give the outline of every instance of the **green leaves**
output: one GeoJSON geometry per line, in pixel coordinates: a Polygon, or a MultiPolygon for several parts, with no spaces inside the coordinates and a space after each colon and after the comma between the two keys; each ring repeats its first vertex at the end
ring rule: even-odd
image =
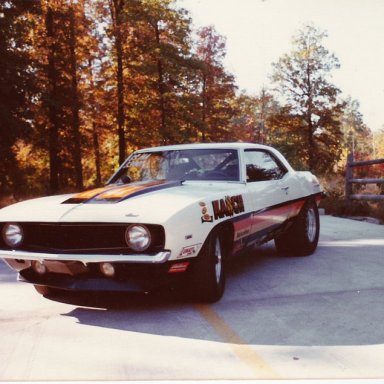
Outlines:
{"type": "Polygon", "coordinates": [[[338,98],[340,90],[329,81],[330,72],[339,67],[338,59],[322,45],[322,40],[327,36],[326,32],[319,30],[312,25],[308,25],[298,32],[293,41],[293,49],[291,53],[283,56],[278,62],[273,65],[274,71],[272,78],[277,85],[283,99],[290,106],[291,114],[301,120],[299,125],[295,119],[295,124],[287,125],[287,131],[291,133],[297,132],[305,146],[303,153],[304,164],[311,170],[324,171],[331,168],[339,158],[341,154],[339,146],[332,144],[339,141],[339,137],[342,135],[340,118],[344,104],[338,98]]]}

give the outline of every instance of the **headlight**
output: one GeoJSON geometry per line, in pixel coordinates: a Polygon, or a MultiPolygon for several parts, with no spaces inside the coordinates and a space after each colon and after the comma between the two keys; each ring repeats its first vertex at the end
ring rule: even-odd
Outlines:
{"type": "Polygon", "coordinates": [[[10,224],[6,224],[3,228],[3,238],[5,242],[9,247],[13,248],[17,247],[22,243],[24,236],[23,230],[22,229],[20,225],[16,224],[8,223],[10,224]]]}
{"type": "Polygon", "coordinates": [[[125,239],[128,246],[135,251],[139,251],[140,252],[146,250],[150,246],[151,242],[151,235],[149,230],[145,226],[141,225],[133,225],[128,227],[125,234],[125,239]]]}

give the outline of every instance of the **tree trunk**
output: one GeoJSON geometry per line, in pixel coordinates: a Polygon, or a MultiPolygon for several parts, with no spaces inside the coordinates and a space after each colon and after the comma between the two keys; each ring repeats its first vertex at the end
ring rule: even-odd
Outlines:
{"type": "Polygon", "coordinates": [[[97,186],[101,186],[101,169],[100,150],[99,139],[97,127],[96,123],[93,120],[92,127],[93,147],[95,159],[96,177],[96,182],[97,186]]]}
{"type": "MultiPolygon", "coordinates": [[[[95,162],[96,178],[96,185],[99,186],[101,185],[101,159],[99,139],[99,133],[98,126],[96,122],[96,115],[98,112],[98,108],[94,96],[91,96],[91,108],[92,130],[92,134],[93,150],[95,162]]],[[[93,60],[89,59],[88,64],[90,80],[91,89],[94,90],[95,88],[93,73],[92,68],[92,61],[93,60]]]]}
{"type": "Polygon", "coordinates": [[[207,105],[206,94],[206,90],[207,84],[206,86],[207,78],[206,80],[206,75],[203,71],[203,75],[202,94],[202,142],[205,142],[206,140],[206,113],[207,105]]]}
{"type": "Polygon", "coordinates": [[[309,169],[313,172],[315,168],[316,156],[316,149],[314,139],[313,131],[312,114],[311,109],[309,109],[307,119],[308,130],[307,135],[308,133],[308,161],[309,169]]]}
{"type": "Polygon", "coordinates": [[[309,168],[312,172],[315,167],[316,156],[315,151],[316,151],[314,139],[314,129],[312,120],[313,108],[313,101],[311,75],[311,69],[308,63],[307,66],[307,81],[308,99],[306,119],[307,125],[308,150],[308,162],[309,168]]]}
{"type": "Polygon", "coordinates": [[[126,155],[125,125],[124,96],[123,66],[123,52],[121,32],[121,15],[123,3],[123,0],[114,0],[111,4],[111,12],[114,25],[115,46],[117,65],[117,81],[118,111],[117,115],[118,129],[119,164],[121,164],[124,162],[126,155]]]}
{"type": "Polygon", "coordinates": [[[70,46],[70,62],[71,84],[72,97],[71,101],[72,123],[72,127],[74,142],[74,151],[73,156],[75,168],[75,173],[76,187],[79,189],[83,189],[83,172],[82,167],[81,144],[81,138],[79,118],[79,101],[78,94],[77,71],[76,42],[75,17],[73,8],[70,6],[70,38],[69,42],[70,46]]]}
{"type": "MultiPolygon", "coordinates": [[[[160,135],[164,144],[168,143],[169,139],[166,124],[165,96],[165,91],[163,75],[163,64],[161,58],[161,54],[160,52],[157,60],[158,78],[159,102],[161,119],[160,124],[160,135]]],[[[160,51],[160,33],[157,20],[155,23],[156,42],[158,48],[160,51]]]]}
{"type": "Polygon", "coordinates": [[[49,85],[49,96],[48,107],[50,127],[49,128],[49,154],[50,176],[50,193],[53,194],[58,192],[59,186],[59,159],[58,155],[59,151],[58,144],[59,126],[56,106],[57,98],[57,75],[55,59],[56,50],[54,30],[53,13],[52,9],[48,7],[47,13],[45,18],[45,22],[48,45],[48,59],[47,74],[49,85]]]}

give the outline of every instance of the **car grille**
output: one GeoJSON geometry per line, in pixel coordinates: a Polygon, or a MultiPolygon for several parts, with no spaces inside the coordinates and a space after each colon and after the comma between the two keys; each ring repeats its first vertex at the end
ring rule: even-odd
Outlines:
{"type": "MultiPolygon", "coordinates": [[[[78,223],[74,224],[54,223],[21,223],[24,233],[24,240],[22,244],[18,249],[29,251],[53,253],[93,253],[114,254],[118,253],[127,254],[134,253],[125,243],[125,230],[132,224],[78,223]]],[[[165,237],[163,227],[158,225],[146,225],[151,232],[152,242],[151,247],[144,252],[147,253],[154,253],[164,249],[165,237]]],[[[3,242],[1,248],[7,248],[3,242]]]]}

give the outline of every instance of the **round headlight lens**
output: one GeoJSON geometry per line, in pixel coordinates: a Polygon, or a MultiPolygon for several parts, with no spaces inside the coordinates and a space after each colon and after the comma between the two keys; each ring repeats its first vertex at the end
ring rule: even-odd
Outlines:
{"type": "Polygon", "coordinates": [[[10,224],[6,224],[3,228],[3,238],[5,242],[9,247],[13,248],[17,247],[22,243],[24,236],[23,230],[22,230],[21,226],[17,224],[9,223],[10,224]]]}
{"type": "Polygon", "coordinates": [[[129,247],[135,251],[139,251],[140,252],[146,250],[150,246],[151,240],[151,235],[149,230],[145,226],[139,225],[133,225],[126,229],[125,238],[126,242],[129,247]]]}

